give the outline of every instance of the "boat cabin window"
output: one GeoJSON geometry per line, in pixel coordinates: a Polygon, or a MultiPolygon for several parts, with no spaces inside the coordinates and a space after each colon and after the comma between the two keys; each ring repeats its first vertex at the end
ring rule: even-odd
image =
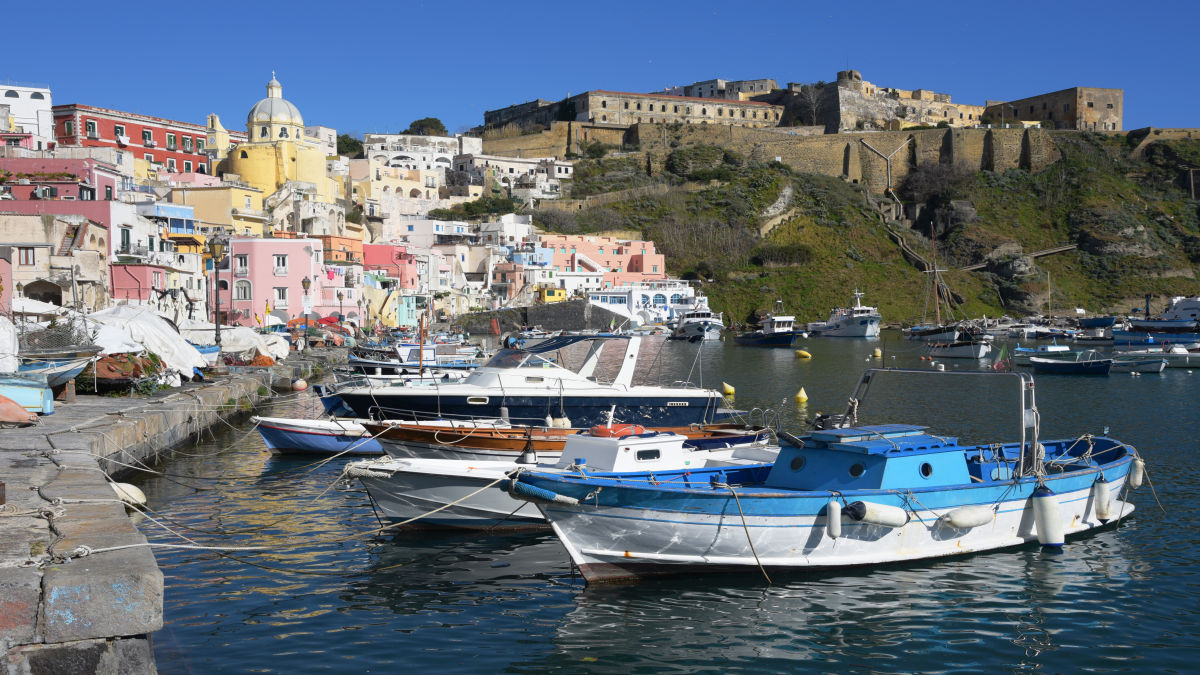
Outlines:
{"type": "Polygon", "coordinates": [[[484,367],[503,368],[543,368],[552,367],[553,363],[540,355],[518,350],[506,349],[500,349],[484,367]]]}
{"type": "Polygon", "coordinates": [[[646,450],[638,450],[636,453],[636,461],[647,461],[658,460],[660,457],[660,450],[656,449],[650,449],[646,450]]]}

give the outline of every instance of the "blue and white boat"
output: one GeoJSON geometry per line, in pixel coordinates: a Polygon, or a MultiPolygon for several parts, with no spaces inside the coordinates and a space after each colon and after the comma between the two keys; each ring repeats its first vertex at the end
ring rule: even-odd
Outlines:
{"type": "Polygon", "coordinates": [[[55,350],[28,351],[18,354],[19,361],[18,372],[22,375],[46,375],[47,386],[54,388],[65,384],[79,375],[102,349],[96,346],[86,346],[55,350]]]}
{"type": "Polygon", "coordinates": [[[581,467],[564,475],[522,470],[504,488],[537,504],[587,582],[653,575],[721,571],[760,571],[867,566],[993,550],[1037,541],[1046,546],[1062,546],[1065,536],[1085,532],[1130,516],[1134,507],[1120,496],[1122,488],[1139,486],[1145,469],[1134,448],[1113,439],[1085,434],[1075,438],[1041,441],[1033,378],[1026,373],[986,373],[867,370],[847,412],[849,427],[819,429],[790,441],[773,464],[650,473],[594,474],[581,467]],[[857,402],[863,400],[872,382],[886,373],[944,378],[987,377],[986,388],[1009,383],[1019,404],[1020,438],[1014,442],[967,444],[915,424],[857,424],[857,402]]]}
{"type": "Polygon", "coordinates": [[[38,413],[45,415],[54,414],[54,398],[50,387],[44,374],[8,373],[0,375],[0,395],[11,400],[29,412],[38,413]]]}
{"type": "Polygon", "coordinates": [[[713,421],[721,412],[722,394],[685,383],[671,386],[632,385],[641,338],[606,335],[553,337],[527,349],[500,349],[493,358],[460,382],[394,387],[354,386],[337,388],[335,393],[356,417],[405,420],[499,418],[518,424],[569,427],[590,427],[615,418],[627,423],[654,426],[678,426],[713,421]],[[618,338],[629,342],[617,377],[610,383],[597,382],[593,376],[603,344],[618,338]],[[586,340],[592,345],[577,372],[561,366],[561,361],[544,355],[586,340]]]}
{"type": "Polygon", "coordinates": [[[268,448],[274,454],[368,455],[381,455],[385,453],[379,442],[372,437],[359,420],[344,418],[337,418],[330,420],[315,420],[253,416],[251,420],[268,448]]]}

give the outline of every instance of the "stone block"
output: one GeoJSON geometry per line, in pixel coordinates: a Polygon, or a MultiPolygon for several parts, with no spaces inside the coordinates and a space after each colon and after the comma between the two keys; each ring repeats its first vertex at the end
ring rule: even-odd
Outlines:
{"type": "Polygon", "coordinates": [[[163,577],[149,548],[143,547],[98,553],[64,564],[47,567],[43,574],[42,634],[46,642],[61,642],[105,637],[146,634],[161,629],[162,623],[163,577]]]}
{"type": "Polygon", "coordinates": [[[77,673],[92,675],[119,675],[152,674],[156,672],[152,649],[148,638],[137,637],[112,640],[94,639],[57,644],[29,645],[10,651],[6,658],[9,672],[33,675],[73,675],[77,673]]]}
{"type": "Polygon", "coordinates": [[[0,569],[0,644],[16,645],[32,643],[40,640],[38,633],[38,613],[41,594],[41,573],[35,568],[23,568],[7,567],[0,569]]]}

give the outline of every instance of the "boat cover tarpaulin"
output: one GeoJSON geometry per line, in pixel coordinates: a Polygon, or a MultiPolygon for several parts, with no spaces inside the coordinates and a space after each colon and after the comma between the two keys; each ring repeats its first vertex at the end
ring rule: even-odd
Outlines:
{"type": "Polygon", "coordinates": [[[0,315],[0,373],[14,373],[18,371],[19,361],[17,354],[19,350],[19,342],[15,325],[6,316],[0,315]]]}
{"type": "MultiPolygon", "coordinates": [[[[248,362],[252,360],[256,354],[268,356],[277,361],[283,360],[288,355],[289,347],[286,339],[281,335],[270,333],[259,333],[250,328],[242,326],[221,326],[222,353],[234,354],[248,362]]],[[[179,324],[180,332],[188,341],[198,345],[215,345],[215,326],[211,323],[192,320],[184,320],[179,324]]]]}
{"type": "MultiPolygon", "coordinates": [[[[130,342],[141,345],[144,349],[158,355],[168,370],[190,377],[196,368],[202,368],[207,365],[202,355],[164,319],[149,308],[129,305],[120,305],[88,315],[91,322],[123,332],[130,342]]],[[[122,353],[134,350],[117,346],[118,332],[102,331],[109,345],[96,341],[108,353],[122,353]]]]}

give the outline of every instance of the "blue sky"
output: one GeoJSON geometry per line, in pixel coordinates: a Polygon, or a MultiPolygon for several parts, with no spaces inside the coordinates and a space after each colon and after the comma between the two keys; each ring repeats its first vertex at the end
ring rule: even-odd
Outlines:
{"type": "Polygon", "coordinates": [[[246,111],[262,96],[273,69],[307,122],[355,133],[401,131],[414,119],[438,116],[452,132],[482,123],[483,111],[538,98],[554,100],[590,89],[648,91],[699,80],[773,78],[780,83],[830,80],[847,65],[880,86],[933,89],[964,103],[1014,99],[1075,86],[1124,88],[1126,128],[1199,126],[1200,88],[1196,88],[1194,45],[1200,2],[988,3],[987,7],[944,2],[945,9],[890,2],[731,2],[476,2],[234,3],[217,0],[188,3],[134,2],[78,4],[39,23],[39,29],[6,31],[0,80],[50,84],[55,103],[82,103],[201,123],[209,112],[219,113],[226,128],[243,130],[246,111]]]}

